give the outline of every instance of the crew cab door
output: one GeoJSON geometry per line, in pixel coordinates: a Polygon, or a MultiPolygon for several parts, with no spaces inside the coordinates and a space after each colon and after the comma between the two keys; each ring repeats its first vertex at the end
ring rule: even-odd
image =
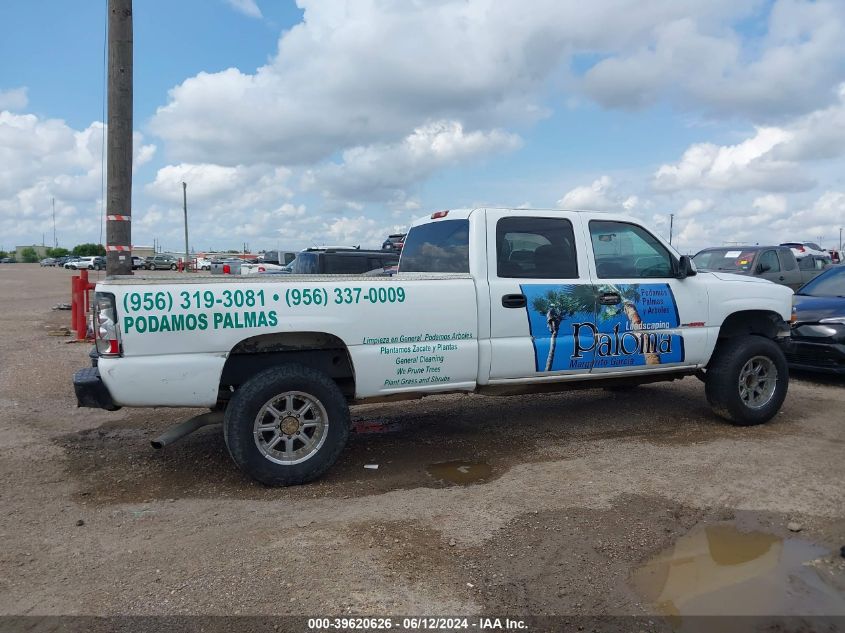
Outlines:
{"type": "Polygon", "coordinates": [[[581,220],[578,213],[530,211],[523,215],[510,210],[486,210],[488,278],[490,296],[491,342],[490,382],[511,379],[548,380],[560,376],[590,373],[591,360],[582,358],[578,362],[572,359],[575,342],[571,325],[578,320],[593,321],[595,314],[595,295],[583,246],[581,220]]]}
{"type": "Polygon", "coordinates": [[[753,271],[754,275],[780,285],[786,285],[794,289],[800,286],[800,274],[797,270],[787,271],[782,264],[775,249],[768,249],[761,252],[758,256],[753,271]]]}
{"type": "Polygon", "coordinates": [[[679,279],[674,276],[678,260],[660,240],[644,228],[628,221],[612,219],[597,215],[585,217],[585,230],[590,248],[591,271],[597,294],[597,310],[595,324],[582,326],[581,335],[592,334],[593,345],[579,350],[582,356],[592,355],[593,362],[592,373],[621,373],[635,371],[658,371],[668,367],[701,364],[708,355],[708,294],[704,283],[695,276],[679,279]]]}

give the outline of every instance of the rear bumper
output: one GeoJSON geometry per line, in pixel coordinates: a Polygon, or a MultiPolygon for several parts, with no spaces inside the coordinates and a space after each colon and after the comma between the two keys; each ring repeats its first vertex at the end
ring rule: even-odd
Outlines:
{"type": "Polygon", "coordinates": [[[795,369],[840,374],[845,375],[845,344],[809,342],[803,339],[792,338],[783,341],[782,346],[789,366],[795,369]]]}
{"type": "Polygon", "coordinates": [[[77,399],[77,403],[78,407],[96,408],[115,411],[121,408],[114,403],[111,395],[106,386],[102,381],[99,372],[99,370],[95,367],[79,369],[73,376],[73,383],[77,399]]]}

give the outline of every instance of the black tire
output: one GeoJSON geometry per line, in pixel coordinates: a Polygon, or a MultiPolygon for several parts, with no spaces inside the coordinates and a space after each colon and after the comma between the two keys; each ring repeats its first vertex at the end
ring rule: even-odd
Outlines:
{"type": "Polygon", "coordinates": [[[151,271],[156,269],[154,264],[149,264],[147,268],[147,269],[151,271]]]}
{"type": "Polygon", "coordinates": [[[258,481],[269,486],[285,486],[302,484],[318,478],[332,466],[347,442],[350,426],[350,415],[346,400],[336,383],[324,373],[302,365],[285,364],[264,371],[254,376],[235,392],[226,409],[224,419],[224,438],[231,456],[243,471],[258,481]],[[324,408],[328,422],[325,438],[320,446],[303,461],[295,464],[284,464],[273,461],[259,450],[254,433],[255,420],[263,406],[274,398],[287,392],[302,392],[312,397],[324,408]]]}
{"type": "Polygon", "coordinates": [[[779,411],[785,399],[788,389],[789,378],[787,362],[781,348],[773,341],[762,336],[746,335],[721,340],[717,345],[705,374],[705,390],[707,399],[714,413],[737,426],[750,426],[767,422],[779,411]],[[761,357],[770,361],[776,372],[774,389],[768,401],[755,407],[745,402],[740,394],[740,374],[748,362],[757,357],[761,357]]]}
{"type": "Polygon", "coordinates": [[[171,270],[177,270],[177,266],[176,264],[172,264],[170,267],[171,270]]]}

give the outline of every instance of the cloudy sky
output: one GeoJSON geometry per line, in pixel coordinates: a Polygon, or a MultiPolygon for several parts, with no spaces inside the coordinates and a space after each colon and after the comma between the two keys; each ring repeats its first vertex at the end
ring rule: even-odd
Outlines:
{"type": "MultiPolygon", "coordinates": [[[[379,245],[387,233],[406,227],[411,219],[438,209],[488,205],[625,210],[667,236],[669,213],[675,213],[675,241],[682,252],[727,242],[778,242],[803,238],[834,246],[845,220],[845,1],[836,0],[420,0],[146,0],[135,2],[135,150],[132,242],[179,250],[182,238],[181,181],[188,182],[191,246],[197,250],[236,248],[295,248],[322,243],[379,245]]],[[[62,245],[101,240],[104,0],[44,0],[0,3],[0,248],[52,239],[51,198],[55,198],[58,239],[62,245]]]]}

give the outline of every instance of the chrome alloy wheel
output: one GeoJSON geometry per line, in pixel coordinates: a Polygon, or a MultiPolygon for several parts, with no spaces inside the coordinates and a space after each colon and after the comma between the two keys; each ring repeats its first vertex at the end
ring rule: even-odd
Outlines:
{"type": "Polygon", "coordinates": [[[758,409],[768,404],[775,394],[778,378],[778,371],[773,361],[766,356],[754,356],[743,365],[739,375],[738,386],[740,398],[745,405],[752,409],[758,409]]]}
{"type": "Polygon", "coordinates": [[[255,419],[253,431],[255,442],[260,452],[272,462],[284,465],[295,465],[305,461],[317,453],[326,440],[329,424],[328,416],[325,409],[318,399],[307,393],[296,391],[289,391],[275,396],[261,407],[255,419]]]}

